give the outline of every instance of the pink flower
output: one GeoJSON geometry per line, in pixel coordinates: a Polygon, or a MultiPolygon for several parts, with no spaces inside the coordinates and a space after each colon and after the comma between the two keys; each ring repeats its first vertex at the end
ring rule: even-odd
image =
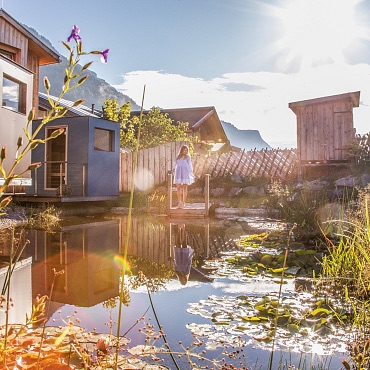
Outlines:
{"type": "Polygon", "coordinates": [[[67,40],[69,42],[73,39],[77,42],[81,40],[81,37],[77,34],[79,34],[80,30],[75,24],[72,29],[71,33],[67,40]]]}
{"type": "Polygon", "coordinates": [[[107,49],[100,53],[102,55],[101,59],[102,63],[107,63],[108,61],[108,55],[109,49],[107,49]]]}

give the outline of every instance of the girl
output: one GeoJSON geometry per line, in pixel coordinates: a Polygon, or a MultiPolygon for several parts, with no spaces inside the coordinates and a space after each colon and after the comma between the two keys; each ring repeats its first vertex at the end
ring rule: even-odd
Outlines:
{"type": "Polygon", "coordinates": [[[187,196],[188,186],[194,182],[194,178],[191,158],[189,152],[189,146],[183,145],[180,150],[176,158],[176,161],[174,167],[175,171],[174,178],[174,184],[176,184],[177,193],[178,201],[178,208],[184,208],[187,196]]]}

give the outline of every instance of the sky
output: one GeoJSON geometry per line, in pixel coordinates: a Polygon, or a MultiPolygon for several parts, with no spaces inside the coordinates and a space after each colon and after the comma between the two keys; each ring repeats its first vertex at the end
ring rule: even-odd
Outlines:
{"type": "Polygon", "coordinates": [[[95,56],[85,56],[94,62],[90,68],[106,81],[147,109],[153,107],[170,108],[214,106],[221,120],[229,122],[240,129],[255,129],[260,131],[262,138],[274,147],[292,147],[296,145],[296,117],[287,105],[292,102],[355,91],[360,91],[360,106],[354,109],[354,125],[358,134],[370,132],[370,0],[109,0],[101,1],[95,0],[51,2],[43,0],[1,0],[3,9],[19,22],[26,24],[48,39],[63,56],[68,54],[60,41],[65,41],[74,25],[80,27],[84,51],[109,49],[108,63],[104,64],[95,56]]]}

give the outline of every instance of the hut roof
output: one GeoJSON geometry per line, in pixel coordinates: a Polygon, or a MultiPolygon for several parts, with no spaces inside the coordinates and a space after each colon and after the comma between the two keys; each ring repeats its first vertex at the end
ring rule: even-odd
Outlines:
{"type": "Polygon", "coordinates": [[[357,92],[351,92],[335,95],[305,100],[294,102],[289,103],[289,108],[293,110],[294,113],[298,108],[309,105],[322,104],[329,102],[340,100],[348,100],[352,102],[353,103],[353,107],[359,107],[360,91],[355,91],[357,92]]]}
{"type": "Polygon", "coordinates": [[[87,116],[101,118],[102,116],[102,112],[86,106],[82,105],[76,106],[78,107],[73,107],[74,102],[65,99],[61,99],[56,97],[39,92],[38,94],[39,98],[39,107],[49,110],[52,108],[47,98],[51,99],[54,103],[58,102],[59,105],[63,107],[68,108],[68,113],[71,113],[67,116],[87,116]]]}

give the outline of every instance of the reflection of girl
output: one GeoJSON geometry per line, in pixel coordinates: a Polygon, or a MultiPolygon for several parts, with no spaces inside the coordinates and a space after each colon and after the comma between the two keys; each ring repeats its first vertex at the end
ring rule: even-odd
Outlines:
{"type": "Polygon", "coordinates": [[[185,228],[185,224],[179,225],[178,234],[176,240],[176,245],[174,248],[174,269],[177,276],[181,284],[185,285],[188,281],[192,264],[192,259],[194,255],[194,251],[191,247],[187,245],[186,241],[185,228]]]}
{"type": "Polygon", "coordinates": [[[174,167],[175,171],[174,180],[174,184],[176,184],[178,201],[178,208],[182,208],[186,206],[185,205],[187,194],[187,187],[194,182],[194,178],[191,158],[189,154],[189,149],[187,145],[183,145],[180,150],[176,158],[176,161],[174,167]]]}

